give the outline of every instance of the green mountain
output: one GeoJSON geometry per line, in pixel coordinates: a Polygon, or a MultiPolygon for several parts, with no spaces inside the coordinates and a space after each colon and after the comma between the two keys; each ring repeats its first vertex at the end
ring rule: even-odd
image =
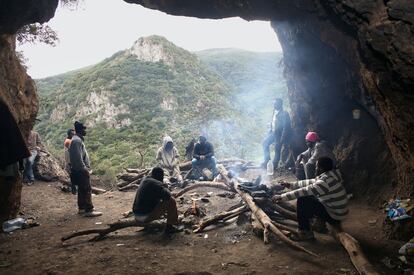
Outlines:
{"type": "Polygon", "coordinates": [[[275,65],[280,59],[280,55],[251,53],[238,50],[211,50],[199,52],[195,54],[178,47],[159,35],[138,39],[130,49],[121,51],[93,66],[36,81],[40,97],[41,106],[38,117],[41,121],[35,126],[50,149],[56,153],[63,154],[62,146],[66,130],[72,127],[74,120],[84,121],[88,126],[88,133],[85,142],[90,154],[94,171],[110,181],[123,167],[136,166],[139,162],[139,153],[143,153],[145,165],[154,164],[155,152],[165,134],[172,136],[184,156],[184,147],[192,137],[196,137],[204,131],[215,145],[218,157],[231,156],[240,156],[253,157],[257,155],[266,125],[260,116],[271,111],[271,105],[268,98],[274,98],[276,92],[284,93],[286,88],[273,85],[271,79],[277,79],[281,74],[280,68],[275,65]]]}

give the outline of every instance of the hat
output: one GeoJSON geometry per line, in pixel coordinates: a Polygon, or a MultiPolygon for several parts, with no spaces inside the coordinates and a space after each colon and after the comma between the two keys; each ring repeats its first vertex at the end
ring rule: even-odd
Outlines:
{"type": "Polygon", "coordinates": [[[86,129],[86,125],[85,127],[84,124],[78,121],[75,121],[74,125],[75,131],[79,132],[77,131],[81,130],[86,129]]]}
{"type": "Polygon", "coordinates": [[[308,132],[306,135],[305,139],[306,141],[315,142],[319,140],[319,138],[316,132],[308,132]]]}

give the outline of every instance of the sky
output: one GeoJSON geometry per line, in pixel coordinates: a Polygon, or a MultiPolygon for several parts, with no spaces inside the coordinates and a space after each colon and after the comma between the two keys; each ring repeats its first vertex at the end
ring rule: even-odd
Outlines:
{"type": "Polygon", "coordinates": [[[39,43],[35,44],[26,44],[18,46],[18,50],[22,51],[27,59],[28,73],[34,78],[41,78],[66,72],[72,70],[95,64],[117,52],[131,47],[138,38],[155,34],[163,36],[178,46],[190,51],[196,51],[213,48],[237,48],[261,52],[282,51],[276,35],[269,22],[263,21],[248,21],[238,18],[230,18],[217,20],[203,19],[170,15],[134,4],[128,4],[121,0],[84,0],[75,8],[59,7],[54,17],[47,24],[58,33],[59,39],[57,46],[53,47],[39,43]]]}

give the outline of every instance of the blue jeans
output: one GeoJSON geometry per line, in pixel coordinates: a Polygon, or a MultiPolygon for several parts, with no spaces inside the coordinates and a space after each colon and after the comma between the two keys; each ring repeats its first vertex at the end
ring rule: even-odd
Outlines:
{"type": "Polygon", "coordinates": [[[192,159],[192,163],[193,173],[196,174],[200,173],[200,177],[202,169],[207,168],[211,170],[214,176],[216,176],[218,173],[216,165],[216,159],[213,155],[213,157],[207,158],[203,160],[198,159],[194,158],[192,159]]]}
{"type": "Polygon", "coordinates": [[[275,155],[273,160],[273,164],[275,168],[277,168],[279,163],[281,154],[282,144],[280,141],[280,137],[278,138],[274,132],[270,132],[263,142],[263,147],[264,161],[265,165],[271,159],[270,156],[270,145],[275,144],[275,155]]]}
{"type": "Polygon", "coordinates": [[[31,155],[30,157],[25,159],[24,164],[24,181],[34,181],[33,165],[36,157],[37,157],[38,153],[37,150],[33,150],[31,151],[31,155]]]}

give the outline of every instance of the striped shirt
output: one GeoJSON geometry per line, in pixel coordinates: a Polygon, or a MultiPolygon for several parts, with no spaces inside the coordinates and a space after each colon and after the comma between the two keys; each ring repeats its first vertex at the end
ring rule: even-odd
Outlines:
{"type": "Polygon", "coordinates": [[[285,201],[293,200],[305,196],[315,196],[324,206],[330,216],[336,220],[342,220],[345,218],[349,211],[347,207],[348,201],[347,194],[345,188],[343,187],[342,180],[339,170],[331,170],[318,176],[314,179],[304,180],[292,183],[291,182],[293,191],[288,192],[281,195],[281,199],[285,201]]]}

